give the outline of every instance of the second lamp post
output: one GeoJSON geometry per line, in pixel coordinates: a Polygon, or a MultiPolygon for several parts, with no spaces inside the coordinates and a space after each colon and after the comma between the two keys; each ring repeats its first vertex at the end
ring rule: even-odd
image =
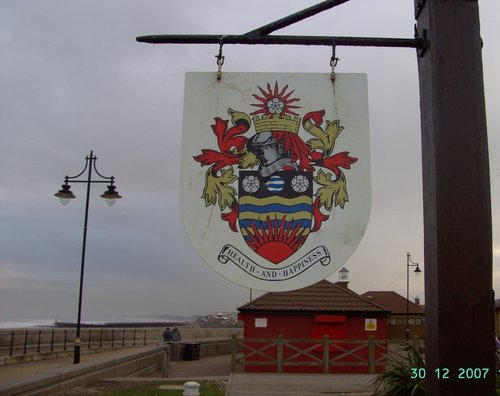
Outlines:
{"type": "Polygon", "coordinates": [[[410,304],[409,297],[409,268],[412,267],[416,267],[414,271],[415,275],[419,276],[418,275],[422,272],[421,271],[419,267],[419,264],[412,261],[411,256],[408,251],[407,253],[407,285],[406,290],[407,288],[406,299],[406,340],[409,340],[410,331],[409,326],[409,302],[410,304]]]}
{"type": "Polygon", "coordinates": [[[81,317],[82,301],[83,283],[85,259],[87,232],[89,207],[90,187],[92,183],[109,183],[106,191],[101,195],[111,207],[117,199],[121,198],[114,185],[114,176],[107,177],[102,175],[98,172],[95,163],[97,159],[91,150],[90,153],[86,158],[86,165],[82,172],[75,176],[66,176],[61,190],[54,194],[58,198],[64,206],[72,199],[77,198],[71,190],[71,186],[67,183],[83,183],[87,185],[86,194],[86,198],[83,239],[80,275],[78,310],[77,319],[76,338],[74,344],[74,364],[80,363],[80,339],[81,317]],[[91,179],[93,170],[101,178],[96,180],[91,179]],[[87,179],[77,179],[83,175],[87,171],[87,179]]]}

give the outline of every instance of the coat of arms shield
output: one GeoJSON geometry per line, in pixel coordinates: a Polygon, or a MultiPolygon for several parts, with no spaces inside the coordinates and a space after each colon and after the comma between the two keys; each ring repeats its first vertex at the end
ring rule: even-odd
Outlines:
{"type": "Polygon", "coordinates": [[[282,291],[305,287],[329,276],[344,264],[359,244],[367,226],[371,202],[367,91],[366,75],[362,74],[337,74],[333,83],[330,74],[234,73],[225,73],[219,81],[214,73],[186,73],[181,174],[181,214],[188,237],[203,260],[216,271],[231,281],[252,289],[267,291],[282,291]]]}

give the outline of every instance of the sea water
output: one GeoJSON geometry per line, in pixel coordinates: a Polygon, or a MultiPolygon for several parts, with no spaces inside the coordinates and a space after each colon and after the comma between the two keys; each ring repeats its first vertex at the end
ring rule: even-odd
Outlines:
{"type": "MultiPolygon", "coordinates": [[[[182,323],[195,321],[195,317],[171,316],[131,317],[112,316],[104,317],[99,317],[86,319],[82,319],[82,323],[89,325],[101,325],[117,323],[123,324],[124,323],[158,323],[173,322],[182,323]]],[[[57,322],[76,323],[76,320],[68,318],[47,319],[43,318],[44,319],[8,320],[4,321],[0,320],[0,329],[13,329],[24,328],[41,327],[54,326],[57,322]]]]}

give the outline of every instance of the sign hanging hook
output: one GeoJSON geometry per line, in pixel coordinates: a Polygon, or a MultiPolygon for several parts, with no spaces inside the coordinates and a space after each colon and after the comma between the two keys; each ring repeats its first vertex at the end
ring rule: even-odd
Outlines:
{"type": "Polygon", "coordinates": [[[217,72],[217,80],[220,80],[221,78],[221,72],[222,66],[224,63],[224,58],[225,58],[222,54],[223,40],[225,36],[224,35],[219,37],[219,51],[218,55],[214,56],[217,58],[217,63],[218,67],[217,72]]]}
{"type": "Polygon", "coordinates": [[[331,69],[331,79],[333,83],[335,80],[335,67],[337,66],[338,62],[340,59],[336,57],[336,46],[334,42],[332,45],[332,54],[330,62],[331,69]]]}

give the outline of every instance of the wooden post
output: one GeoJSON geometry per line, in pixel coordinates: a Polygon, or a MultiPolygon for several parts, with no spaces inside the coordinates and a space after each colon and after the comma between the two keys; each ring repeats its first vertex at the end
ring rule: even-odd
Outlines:
{"type": "Polygon", "coordinates": [[[283,335],[279,333],[277,341],[277,373],[283,373],[283,335]]]}
{"type": "Polygon", "coordinates": [[[424,222],[426,315],[426,347],[427,395],[495,395],[494,332],[494,298],[492,288],[492,240],[489,167],[480,38],[478,0],[415,0],[418,37],[427,37],[428,49],[418,51],[418,62],[421,104],[424,222]],[[489,369],[486,378],[458,378],[467,369],[489,369]],[[437,379],[436,370],[449,370],[449,379],[437,379]]]}
{"type": "Polygon", "coordinates": [[[369,374],[371,374],[375,373],[375,337],[371,334],[368,339],[368,356],[369,370],[369,374]]]}
{"type": "Polygon", "coordinates": [[[328,375],[329,371],[329,360],[330,362],[329,353],[329,339],[328,335],[324,335],[323,342],[323,373],[328,375]]]}

